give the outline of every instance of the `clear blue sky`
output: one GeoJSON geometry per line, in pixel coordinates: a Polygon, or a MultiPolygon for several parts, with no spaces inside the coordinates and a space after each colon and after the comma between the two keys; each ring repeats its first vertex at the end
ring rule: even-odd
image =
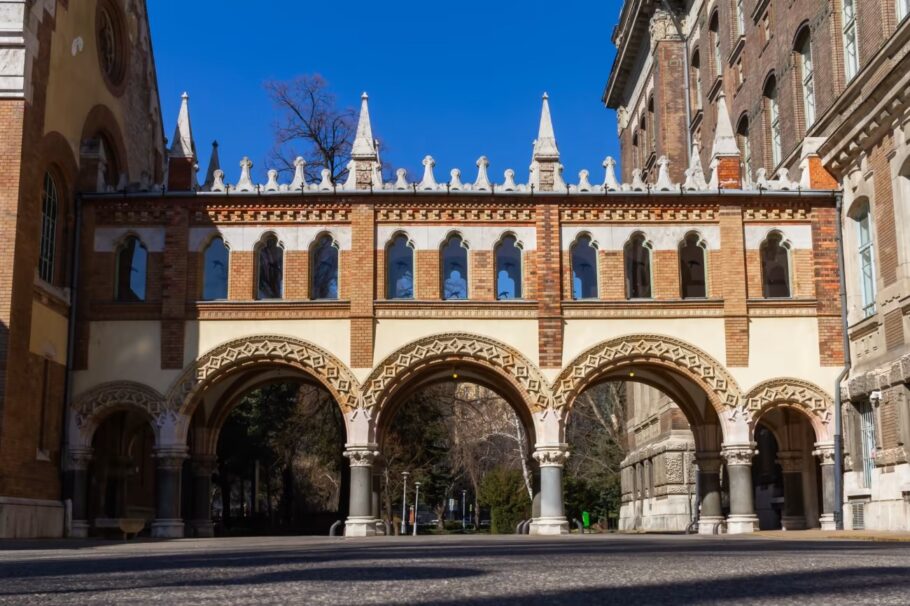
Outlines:
{"type": "Polygon", "coordinates": [[[227,182],[236,183],[241,158],[248,155],[255,163],[254,176],[264,182],[265,162],[272,147],[275,113],[262,85],[269,80],[288,80],[300,74],[321,73],[344,106],[357,107],[361,91],[369,92],[374,134],[384,141],[383,159],[408,170],[410,179],[420,180],[422,158],[429,153],[436,159],[436,178],[447,182],[450,168],[461,168],[464,181],[474,181],[476,158],[485,154],[491,161],[491,178],[500,183],[505,168],[515,168],[518,181],[525,181],[539,118],[541,92],[548,92],[567,182],[576,182],[578,170],[588,168],[595,183],[602,179],[601,163],[606,155],[618,156],[615,115],[599,103],[615,51],[609,38],[621,8],[621,0],[506,1],[462,2],[399,0],[394,2],[273,0],[252,3],[239,0],[148,0],[167,138],[172,136],[182,91],[190,92],[194,134],[201,159],[200,169],[205,172],[212,140],[218,139],[227,182]]]}

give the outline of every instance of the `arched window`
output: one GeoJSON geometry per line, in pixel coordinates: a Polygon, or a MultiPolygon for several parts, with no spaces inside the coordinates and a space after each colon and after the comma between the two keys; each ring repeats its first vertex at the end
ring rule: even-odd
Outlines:
{"type": "Polygon", "coordinates": [[[311,273],[310,298],[315,300],[338,299],[339,259],[338,243],[328,234],[324,234],[315,241],[310,252],[310,267],[311,273]]]}
{"type": "Polygon", "coordinates": [[[709,27],[712,47],[713,49],[713,58],[715,73],[718,77],[723,75],[723,63],[721,47],[721,38],[719,28],[719,15],[716,9],[712,15],[709,27]]]}
{"type": "Polygon", "coordinates": [[[781,141],[781,133],[778,94],[775,77],[771,76],[766,83],[764,91],[764,99],[766,123],[768,129],[771,155],[772,167],[776,167],[780,163],[782,154],[781,141]]]}
{"type": "Polygon", "coordinates": [[[203,254],[203,278],[202,299],[206,301],[228,299],[228,284],[229,250],[222,237],[216,236],[210,241],[203,254]]]}
{"type": "Polygon", "coordinates": [[[45,172],[42,193],[42,220],[40,238],[39,269],[39,277],[44,281],[50,284],[54,284],[56,259],[59,200],[58,188],[51,172],[45,172]]]}
{"type": "Polygon", "coordinates": [[[763,297],[768,298],[787,298],[791,296],[789,257],[789,245],[784,241],[781,232],[772,231],[762,244],[760,249],[763,289],[763,297]]]}
{"type": "Polygon", "coordinates": [[[651,298],[651,249],[643,234],[636,232],[624,246],[626,290],[627,299],[638,299],[651,298]]]}
{"type": "Polygon", "coordinates": [[[514,235],[507,235],[502,238],[495,251],[496,282],[496,299],[501,300],[522,299],[522,267],[521,250],[514,235]]]}
{"type": "Polygon", "coordinates": [[[650,131],[650,140],[651,152],[656,153],[657,139],[657,131],[655,121],[655,106],[653,94],[649,97],[647,107],[648,121],[651,126],[650,131]]]}
{"type": "Polygon", "coordinates": [[[742,163],[745,170],[751,175],[752,166],[751,168],[752,160],[751,147],[749,137],[749,123],[748,116],[743,115],[738,122],[736,131],[737,143],[742,155],[742,163]]]}
{"type": "Polygon", "coordinates": [[[442,295],[444,300],[463,300],[468,298],[468,260],[467,249],[463,240],[458,234],[449,237],[441,248],[441,267],[442,295]]]}
{"type": "Polygon", "coordinates": [[[598,298],[597,250],[590,236],[586,234],[581,234],[572,245],[571,254],[572,286],[573,299],[577,300],[598,298]]]}
{"type": "Polygon", "coordinates": [[[137,237],[129,235],[118,248],[116,256],[116,268],[115,297],[118,302],[140,302],[146,300],[148,253],[147,249],[137,237]]]}
{"type": "Polygon", "coordinates": [[[391,299],[414,299],[414,274],[413,270],[414,258],[414,252],[406,234],[397,234],[386,248],[386,298],[391,299]]]}
{"type": "Polygon", "coordinates": [[[844,63],[846,80],[849,81],[856,75],[859,69],[857,30],[855,0],[842,0],[842,29],[844,49],[844,63]]]}
{"type": "Polygon", "coordinates": [[[261,300],[274,299],[281,299],[283,295],[283,250],[275,234],[267,234],[260,242],[257,252],[257,299],[261,300]]]}
{"type": "Polygon", "coordinates": [[[735,0],[735,9],[736,17],[737,35],[742,37],[745,33],[745,19],[744,0],[735,0]]]}
{"type": "Polygon", "coordinates": [[[685,299],[692,298],[703,298],[707,297],[706,278],[706,245],[698,233],[690,232],[684,239],[679,248],[681,296],[685,299]]]}
{"type": "Polygon", "coordinates": [[[795,51],[798,56],[797,64],[799,68],[799,75],[801,82],[805,120],[805,127],[807,128],[813,124],[815,120],[815,97],[814,74],[811,46],[811,41],[810,30],[808,26],[804,26],[798,35],[796,40],[795,51]]]}
{"type": "Polygon", "coordinates": [[[871,227],[871,215],[868,202],[863,202],[850,214],[855,223],[857,252],[862,310],[865,318],[874,314],[875,310],[876,280],[874,261],[874,248],[871,227]]]}
{"type": "Polygon", "coordinates": [[[693,78],[695,85],[694,90],[695,98],[693,106],[697,109],[702,109],[702,100],[703,90],[701,72],[701,67],[700,54],[698,48],[692,53],[691,65],[693,74],[693,78]]]}

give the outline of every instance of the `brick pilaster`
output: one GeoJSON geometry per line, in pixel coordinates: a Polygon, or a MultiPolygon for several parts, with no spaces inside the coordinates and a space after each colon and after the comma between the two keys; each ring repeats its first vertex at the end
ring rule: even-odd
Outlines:
{"type": "Polygon", "coordinates": [[[561,313],[562,290],[561,281],[552,277],[562,275],[560,225],[558,203],[536,205],[537,257],[536,277],[539,321],[539,349],[540,367],[545,368],[560,368],[562,364],[563,344],[563,321],[561,313]]]}
{"type": "Polygon", "coordinates": [[[837,254],[836,227],[836,210],[833,205],[825,207],[816,207],[813,211],[812,229],[815,287],[819,332],[820,363],[824,366],[838,366],[843,364],[844,358],[842,339],[842,327],[840,301],[840,285],[837,254]]]}
{"type": "Polygon", "coordinates": [[[721,243],[722,287],[724,302],[726,359],[727,366],[749,366],[749,324],[747,304],[745,244],[742,207],[734,204],[721,206],[719,215],[721,243]]]}
{"type": "Polygon", "coordinates": [[[185,207],[175,204],[168,213],[168,222],[165,233],[165,241],[161,273],[161,297],[162,311],[161,334],[161,366],[165,369],[178,369],[183,367],[183,356],[185,305],[187,294],[187,269],[188,257],[187,250],[189,226],[188,213],[185,207]]]}
{"type": "Polygon", "coordinates": [[[349,289],[351,305],[351,367],[356,368],[368,368],[373,366],[374,335],[374,296],[375,268],[375,214],[371,204],[357,204],[352,207],[351,215],[352,241],[351,268],[347,273],[350,277],[349,289]]]}

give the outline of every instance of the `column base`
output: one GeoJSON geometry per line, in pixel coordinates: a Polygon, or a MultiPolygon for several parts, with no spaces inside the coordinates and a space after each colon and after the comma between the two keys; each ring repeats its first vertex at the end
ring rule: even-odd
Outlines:
{"type": "Polygon", "coordinates": [[[201,538],[209,538],[214,537],[214,526],[211,520],[192,520],[191,525],[195,536],[201,538]]]}
{"type": "Polygon", "coordinates": [[[350,517],[345,521],[344,536],[349,537],[364,537],[377,535],[377,520],[370,516],[365,517],[350,517]]]}
{"type": "Polygon", "coordinates": [[[181,519],[155,519],[151,525],[151,536],[155,538],[184,538],[185,522],[181,519]]]}
{"type": "Polygon", "coordinates": [[[698,534],[703,535],[723,534],[725,530],[724,524],[725,520],[723,516],[701,516],[699,519],[698,534]]]}
{"type": "Polygon", "coordinates": [[[828,513],[820,516],[820,526],[821,530],[826,531],[832,531],[837,530],[836,522],[833,513],[828,513]]]}
{"type": "Polygon", "coordinates": [[[71,523],[69,537],[72,538],[87,538],[89,533],[90,525],[87,520],[73,520],[71,523]]]}
{"type": "Polygon", "coordinates": [[[804,516],[782,516],[782,530],[805,530],[807,527],[806,521],[804,516]]]}
{"type": "Polygon", "coordinates": [[[737,514],[735,515],[729,515],[726,520],[727,532],[729,534],[742,534],[753,533],[758,527],[758,519],[756,515],[752,514],[746,515],[737,514]]]}
{"type": "Polygon", "coordinates": [[[569,525],[566,517],[539,517],[531,521],[529,534],[534,535],[556,535],[569,534],[569,525]]]}

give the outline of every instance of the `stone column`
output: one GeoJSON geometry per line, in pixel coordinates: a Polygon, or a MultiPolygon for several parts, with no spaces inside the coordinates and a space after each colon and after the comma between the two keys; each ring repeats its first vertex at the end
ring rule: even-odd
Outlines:
{"type": "Polygon", "coordinates": [[[181,476],[183,464],[187,457],[186,448],[177,448],[157,449],[155,453],[156,465],[156,518],[151,525],[151,533],[154,538],[182,538],[184,534],[184,524],[181,514],[181,476]]]}
{"type": "Polygon", "coordinates": [[[68,466],[66,473],[71,490],[72,508],[72,518],[69,536],[75,538],[87,538],[90,525],[88,518],[88,470],[93,454],[93,448],[71,448],[68,453],[68,466]]]}
{"type": "Polygon", "coordinates": [[[754,496],[751,463],[756,451],[754,444],[733,444],[722,448],[721,454],[726,463],[729,481],[730,507],[730,513],[727,519],[727,532],[731,534],[752,533],[758,528],[758,519],[754,509],[754,496]]]}
{"type": "Polygon", "coordinates": [[[530,464],[532,472],[532,488],[533,494],[531,515],[532,519],[540,517],[541,484],[540,471],[540,467],[536,460],[533,460],[530,464]]]}
{"type": "Polygon", "coordinates": [[[376,445],[349,446],[343,455],[350,460],[350,490],[349,515],[345,523],[345,536],[372,536],[376,534],[376,519],[372,513],[372,466],[374,458],[379,455],[376,445]]]}
{"type": "Polygon", "coordinates": [[[835,452],[833,443],[815,443],[816,450],[812,453],[819,459],[821,475],[822,495],[820,525],[822,530],[837,530],[834,511],[835,513],[836,505],[834,463],[835,452]]]}
{"type": "Polygon", "coordinates": [[[782,518],[782,526],[784,530],[801,530],[806,528],[803,488],[803,453],[799,451],[779,451],[777,461],[781,467],[783,475],[784,503],[782,518]]]}
{"type": "Polygon", "coordinates": [[[213,455],[196,454],[193,458],[192,464],[193,482],[193,512],[194,518],[191,523],[196,537],[213,537],[214,533],[211,515],[211,489],[212,483],[211,478],[217,466],[217,458],[213,455]]]}
{"type": "Polygon", "coordinates": [[[562,487],[562,472],[565,461],[568,456],[566,445],[542,447],[535,450],[534,457],[540,465],[540,516],[534,519],[531,525],[530,534],[543,535],[568,534],[569,530],[568,522],[564,514],[562,487]]]}
{"type": "Polygon", "coordinates": [[[698,534],[714,534],[715,531],[724,520],[722,513],[720,489],[720,470],[721,460],[717,452],[696,452],[700,509],[698,534]]]}

